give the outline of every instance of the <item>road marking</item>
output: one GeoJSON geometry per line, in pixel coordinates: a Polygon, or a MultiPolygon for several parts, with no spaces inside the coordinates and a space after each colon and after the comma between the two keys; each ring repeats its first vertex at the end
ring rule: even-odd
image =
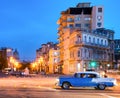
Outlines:
{"type": "Polygon", "coordinates": [[[106,94],[99,94],[108,98],[118,98],[116,97],[110,96],[106,94]]]}

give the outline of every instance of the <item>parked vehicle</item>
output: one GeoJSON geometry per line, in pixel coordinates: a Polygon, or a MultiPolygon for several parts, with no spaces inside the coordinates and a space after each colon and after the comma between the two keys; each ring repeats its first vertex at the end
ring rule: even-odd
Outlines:
{"type": "Polygon", "coordinates": [[[3,73],[8,74],[13,70],[10,68],[4,68],[2,71],[3,73]]]}
{"type": "Polygon", "coordinates": [[[107,87],[112,87],[117,85],[116,80],[117,79],[111,78],[107,78],[101,77],[99,73],[95,72],[78,72],[76,73],[72,76],[60,76],[56,81],[56,85],[59,86],[64,89],[69,89],[71,87],[95,87],[93,88],[103,90],[107,87]]]}

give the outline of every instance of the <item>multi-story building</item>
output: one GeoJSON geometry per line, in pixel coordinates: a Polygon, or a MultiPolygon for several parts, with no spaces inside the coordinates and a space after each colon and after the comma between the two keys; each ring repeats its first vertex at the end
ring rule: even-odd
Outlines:
{"type": "Polygon", "coordinates": [[[60,67],[58,66],[59,64],[59,58],[60,60],[59,55],[60,57],[59,49],[57,48],[52,48],[51,50],[50,48],[49,55],[49,73],[60,73],[61,71],[60,67]]]}
{"type": "Polygon", "coordinates": [[[49,50],[53,48],[56,49],[54,48],[58,46],[52,42],[48,42],[47,44],[42,44],[41,48],[37,49],[36,52],[36,61],[40,62],[39,61],[39,60],[42,61],[41,63],[43,64],[41,64],[42,66],[41,70],[43,70],[46,72],[49,72],[49,50]],[[41,59],[42,60],[40,60],[40,59],[41,59]]]}
{"type": "Polygon", "coordinates": [[[120,39],[116,39],[114,40],[115,46],[115,58],[116,64],[116,68],[120,68],[120,39]]]}
{"type": "Polygon", "coordinates": [[[2,47],[0,50],[0,68],[2,69],[6,67],[9,67],[8,60],[12,55],[13,57],[13,49],[12,48],[2,47]]]}
{"type": "Polygon", "coordinates": [[[67,11],[62,11],[61,16],[58,21],[57,23],[59,24],[58,32],[59,38],[58,37],[59,43],[58,45],[60,49],[60,64],[63,69],[63,73],[68,74],[72,73],[76,71],[82,71],[88,69],[86,68],[90,68],[99,69],[99,68],[104,69],[108,66],[112,66],[114,57],[114,40],[113,42],[114,36],[114,31],[102,28],[105,26],[103,25],[104,21],[103,16],[104,10],[103,6],[90,6],[90,3],[79,3],[76,7],[72,7],[66,10],[67,11]]]}

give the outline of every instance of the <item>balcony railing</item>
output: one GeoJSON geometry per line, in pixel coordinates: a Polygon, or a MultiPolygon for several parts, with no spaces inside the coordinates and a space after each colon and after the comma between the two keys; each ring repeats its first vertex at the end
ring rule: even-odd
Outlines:
{"type": "Polygon", "coordinates": [[[71,44],[71,46],[80,45],[85,45],[95,47],[108,48],[110,47],[108,45],[104,45],[93,43],[81,41],[75,41],[75,43],[71,44]]]}

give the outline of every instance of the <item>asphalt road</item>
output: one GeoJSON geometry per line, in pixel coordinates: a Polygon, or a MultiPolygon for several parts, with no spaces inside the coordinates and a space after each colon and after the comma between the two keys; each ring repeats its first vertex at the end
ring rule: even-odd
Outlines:
{"type": "Polygon", "coordinates": [[[117,87],[108,88],[105,90],[96,90],[92,88],[70,88],[70,90],[62,90],[61,88],[57,87],[54,86],[56,77],[40,77],[42,76],[36,77],[14,77],[10,76],[8,77],[1,77],[0,80],[0,98],[120,98],[120,85],[116,86],[117,87]]]}
{"type": "Polygon", "coordinates": [[[120,90],[119,92],[108,90],[110,89],[103,91],[102,91],[90,89],[86,88],[88,89],[74,89],[76,88],[68,90],[56,89],[44,87],[40,87],[39,89],[37,88],[1,88],[0,91],[0,98],[120,98],[120,90]]]}

